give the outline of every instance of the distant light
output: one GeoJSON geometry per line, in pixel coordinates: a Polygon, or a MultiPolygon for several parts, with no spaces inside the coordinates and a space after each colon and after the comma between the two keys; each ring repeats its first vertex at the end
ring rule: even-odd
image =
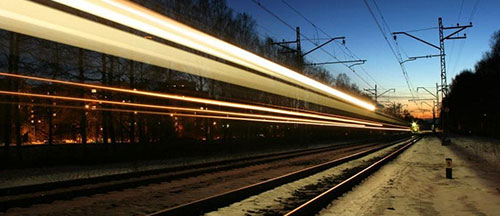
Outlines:
{"type": "Polygon", "coordinates": [[[93,89],[92,88],[91,93],[97,93],[97,89],[93,89]]]}
{"type": "Polygon", "coordinates": [[[89,109],[90,106],[88,105],[83,106],[87,109],[89,109]]]}
{"type": "Polygon", "coordinates": [[[213,124],[214,125],[218,124],[214,121],[213,124]]]}

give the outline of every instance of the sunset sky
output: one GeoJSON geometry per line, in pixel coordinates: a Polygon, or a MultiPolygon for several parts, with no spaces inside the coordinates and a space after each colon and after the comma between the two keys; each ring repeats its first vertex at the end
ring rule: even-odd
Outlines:
{"type": "MultiPolygon", "coordinates": [[[[294,0],[227,0],[228,5],[236,11],[250,14],[257,21],[257,29],[262,37],[269,36],[277,40],[295,40],[295,31],[259,6],[255,2],[260,2],[263,6],[292,27],[300,26],[302,34],[318,43],[325,42],[317,38],[328,38],[322,31],[333,37],[346,36],[346,47],[361,59],[368,60],[364,65],[353,67],[360,78],[346,67],[338,64],[325,66],[332,74],[345,73],[361,88],[372,88],[377,83],[380,92],[394,87],[397,92],[387,94],[388,97],[383,97],[378,101],[407,104],[412,114],[418,117],[432,117],[431,107],[425,104],[408,102],[412,97],[409,88],[413,91],[413,97],[423,99],[433,97],[422,89],[417,93],[416,87],[426,87],[429,91],[434,92],[436,83],[440,83],[440,58],[418,59],[404,64],[409,77],[409,87],[397,60],[383,36],[364,1],[338,0],[316,0],[312,1],[294,0]],[[314,24],[316,28],[284,3],[286,2],[314,24]],[[430,110],[423,113],[421,109],[430,110]]],[[[416,1],[366,0],[386,34],[388,40],[401,54],[403,60],[416,56],[439,54],[439,50],[402,35],[398,36],[396,47],[390,32],[419,30],[428,29],[410,33],[439,46],[438,17],[443,17],[443,26],[466,25],[472,22],[473,27],[466,30],[467,40],[447,40],[445,43],[448,85],[456,74],[465,69],[473,69],[475,64],[489,48],[490,36],[496,31],[500,29],[498,13],[500,6],[499,2],[494,0],[452,0],[442,1],[424,0],[416,1]]],[[[352,60],[353,58],[344,53],[348,51],[339,45],[330,44],[324,47],[330,54],[335,56],[340,60],[352,60]]],[[[314,62],[336,61],[324,51],[318,50],[307,56],[308,60],[314,62]]],[[[314,44],[307,41],[302,41],[302,50],[307,51],[313,48],[314,44]]],[[[452,33],[451,29],[444,33],[452,33]]],[[[432,105],[432,100],[426,102],[432,105]]]]}

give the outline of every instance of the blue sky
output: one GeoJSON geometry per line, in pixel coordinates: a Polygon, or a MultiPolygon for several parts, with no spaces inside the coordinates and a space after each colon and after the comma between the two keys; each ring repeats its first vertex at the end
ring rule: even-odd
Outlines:
{"type": "MultiPolygon", "coordinates": [[[[491,35],[500,28],[500,0],[479,0],[475,13],[471,13],[478,0],[415,0],[411,1],[401,0],[377,0],[376,3],[391,31],[406,31],[434,27],[438,27],[438,17],[442,17],[444,26],[454,26],[458,22],[462,25],[468,25],[470,20],[474,27],[467,29],[467,40],[446,40],[445,45],[448,76],[448,82],[463,69],[474,68],[475,64],[489,48],[491,35]]],[[[362,67],[354,66],[357,73],[371,85],[376,83],[364,72],[366,71],[383,89],[396,88],[396,93],[391,93],[390,96],[409,96],[410,94],[398,62],[392,53],[365,4],[363,0],[284,0],[295,8],[318,27],[326,32],[331,36],[346,36],[346,45],[351,51],[362,59],[368,60],[362,67]]],[[[257,22],[257,29],[261,35],[268,35],[279,40],[295,40],[295,32],[261,8],[251,0],[227,0],[228,5],[236,11],[249,13],[257,22]]],[[[416,60],[405,64],[411,83],[414,88],[421,86],[427,87],[434,92],[435,83],[440,81],[440,67],[439,58],[416,60]]],[[[325,38],[326,36],[297,14],[280,0],[256,0],[292,26],[300,26],[301,32],[309,38],[325,38]]],[[[431,47],[408,37],[400,35],[397,40],[404,60],[409,56],[417,56],[433,54],[439,54],[439,50],[431,47]]],[[[348,74],[353,82],[362,88],[369,88],[366,84],[344,66],[338,65],[330,65],[325,67],[333,74],[344,73],[348,74]]],[[[438,28],[410,33],[439,46],[438,28]]],[[[315,62],[333,61],[334,59],[321,50],[308,55],[308,60],[315,62]]],[[[329,44],[324,49],[342,60],[349,59],[337,45],[329,44]]],[[[372,0],[367,0],[378,20],[382,25],[382,20],[372,0]]],[[[304,51],[310,50],[314,45],[304,40],[302,44],[304,51]]],[[[416,96],[424,98],[429,96],[420,91],[416,96]]],[[[445,32],[451,33],[452,29],[445,32]]],[[[389,40],[393,41],[391,36],[389,40]]]]}

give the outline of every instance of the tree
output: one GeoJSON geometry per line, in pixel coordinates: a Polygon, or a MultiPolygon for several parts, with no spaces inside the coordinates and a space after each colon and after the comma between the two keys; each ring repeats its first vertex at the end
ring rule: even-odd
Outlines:
{"type": "Polygon", "coordinates": [[[446,124],[454,131],[464,133],[470,133],[484,135],[499,136],[500,127],[497,122],[500,121],[500,115],[497,109],[500,107],[500,96],[497,92],[492,90],[492,87],[497,85],[500,80],[500,31],[496,31],[493,35],[490,42],[491,49],[483,55],[483,57],[476,65],[474,71],[470,70],[464,70],[453,79],[450,90],[449,95],[445,98],[443,103],[449,108],[449,119],[446,124]]]}

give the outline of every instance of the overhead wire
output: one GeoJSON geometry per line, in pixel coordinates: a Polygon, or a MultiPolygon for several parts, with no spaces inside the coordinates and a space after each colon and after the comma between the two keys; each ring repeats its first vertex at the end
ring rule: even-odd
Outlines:
{"type": "Polygon", "coordinates": [[[384,39],[389,47],[392,53],[398,62],[400,66],[407,85],[408,89],[414,99],[414,95],[412,89],[406,69],[402,62],[402,60],[401,56],[397,54],[395,49],[388,39],[387,35],[379,22],[370,6],[367,1],[368,0],[364,0],[364,2],[367,7],[369,11],[384,39]]]}
{"type": "Polygon", "coordinates": [[[431,30],[438,29],[438,27],[430,27],[426,28],[417,29],[406,31],[404,31],[408,33],[417,32],[431,30]]]}
{"type": "MultiPolygon", "coordinates": [[[[466,40],[462,40],[460,44],[460,45],[457,56],[456,55],[455,61],[452,72],[455,74],[456,74],[456,69],[461,58],[461,55],[463,51],[464,45],[465,47],[466,40]]],[[[476,0],[469,16],[468,21],[469,23],[473,21],[472,20],[474,16],[477,11],[478,5],[479,7],[480,0],[476,0]]],[[[465,34],[467,34],[469,29],[465,29],[465,34]]],[[[452,51],[453,53],[453,50],[452,51]]]]}
{"type": "MultiPolygon", "coordinates": [[[[268,9],[258,1],[256,0],[252,0],[253,4],[254,3],[271,15],[277,19],[292,30],[295,31],[295,28],[285,21],[275,14],[275,13],[268,9]]],[[[369,83],[357,73],[357,72],[350,68],[349,67],[347,64],[343,63],[342,65],[343,65],[350,69],[358,78],[364,82],[367,86],[371,87],[373,86],[369,83]]],[[[333,55],[322,47],[320,47],[320,51],[321,50],[331,57],[338,61],[341,61],[337,57],[333,55]]],[[[301,36],[308,40],[313,44],[316,46],[319,46],[319,44],[315,42],[311,39],[302,33],[300,33],[301,36]]]]}
{"type": "MultiPolygon", "coordinates": [[[[328,33],[318,26],[304,15],[294,7],[290,4],[284,0],[281,0],[284,4],[305,20],[314,27],[316,31],[320,31],[325,35],[330,38],[332,38],[332,36],[328,34],[328,33]]],[[[338,40],[333,43],[336,44],[342,52],[346,55],[350,56],[353,60],[360,59],[360,58],[356,56],[356,59],[354,56],[351,50],[348,49],[345,45],[341,47],[340,46],[338,40]],[[346,53],[342,48],[346,49],[349,53],[346,53]]],[[[381,86],[363,67],[361,67],[363,71],[376,85],[381,86]]],[[[349,69],[355,73],[354,69],[353,69],[349,67],[349,69]]],[[[370,84],[369,87],[371,87],[370,84]]]]}
{"type": "MultiPolygon", "coordinates": [[[[385,18],[376,1],[377,0],[373,0],[373,2],[378,12],[379,13],[384,25],[388,31],[390,33],[388,34],[392,33],[392,31],[389,26],[385,19],[385,18]]],[[[400,47],[398,42],[396,41],[394,41],[396,48],[397,54],[399,55],[401,62],[403,59],[401,54],[401,50],[408,58],[408,56],[401,47],[400,47]]],[[[406,77],[410,86],[410,91],[412,94],[411,90],[414,89],[413,85],[409,76],[405,68],[405,71],[406,77]]]]}
{"type": "MultiPolygon", "coordinates": [[[[451,59],[454,59],[454,54],[455,44],[456,42],[457,41],[453,40],[451,46],[451,51],[449,57],[448,57],[450,60],[451,62],[451,59]]],[[[460,6],[458,17],[456,23],[458,24],[460,21],[463,9],[464,1],[466,0],[462,0],[460,6]]],[[[458,60],[455,60],[455,63],[452,72],[454,73],[456,66],[458,62],[458,60]]],[[[463,41],[461,41],[461,44],[463,44],[463,41]]],[[[458,50],[458,53],[460,53],[460,50],[458,50]]],[[[446,64],[447,66],[451,64],[446,64]]]]}

